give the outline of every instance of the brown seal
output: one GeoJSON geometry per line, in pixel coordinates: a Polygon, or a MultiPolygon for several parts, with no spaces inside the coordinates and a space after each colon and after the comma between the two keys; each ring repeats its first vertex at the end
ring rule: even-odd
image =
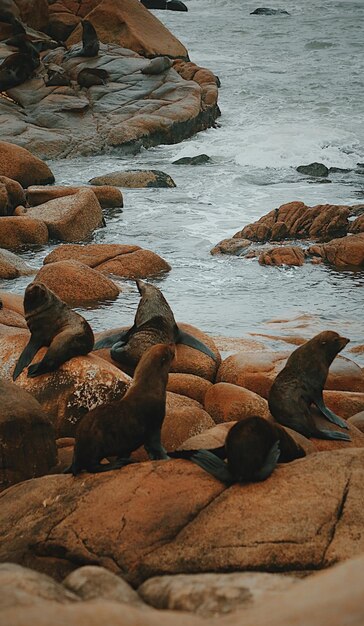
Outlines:
{"type": "Polygon", "coordinates": [[[155,58],[151,60],[149,64],[142,69],[141,72],[146,75],[157,75],[162,73],[168,70],[172,67],[173,63],[171,59],[165,56],[161,56],[155,58]]]}
{"type": "Polygon", "coordinates": [[[30,339],[20,356],[13,373],[13,381],[17,378],[23,370],[32,360],[41,347],[48,346],[49,348],[41,361],[28,367],[28,377],[33,377],[56,370],[61,365],[73,357],[87,354],[93,349],[94,337],[91,327],[82,316],[75,312],[44,284],[39,282],[33,282],[26,288],[24,299],[25,318],[31,334],[30,339]]]}
{"type": "Polygon", "coordinates": [[[109,335],[96,342],[94,349],[97,350],[102,348],[111,347],[111,358],[130,369],[134,369],[144,352],[151,346],[160,343],[180,343],[194,348],[216,360],[216,356],[209,347],[196,338],[180,329],[177,324],[170,306],[159,289],[140,280],[135,280],[141,297],[135,317],[133,326],[128,330],[109,335]]]}
{"type": "Polygon", "coordinates": [[[16,45],[21,52],[17,52],[7,57],[0,66],[0,91],[5,91],[23,83],[32,75],[34,70],[40,65],[40,59],[39,54],[34,45],[23,35],[19,35],[12,39],[17,41],[12,45],[16,45]]]}
{"type": "Polygon", "coordinates": [[[273,423],[259,416],[251,416],[236,423],[228,432],[224,446],[209,450],[185,450],[168,453],[170,457],[189,459],[226,484],[263,481],[271,475],[278,462],[285,463],[305,456],[305,450],[278,424],[273,423]],[[227,462],[222,460],[226,458],[227,462]]]}
{"type": "Polygon", "coordinates": [[[109,74],[106,70],[97,68],[84,68],[77,74],[77,83],[82,87],[88,88],[95,85],[105,85],[109,77],[109,74]]]}
{"type": "Polygon", "coordinates": [[[337,440],[350,441],[349,435],[338,431],[320,430],[316,425],[310,410],[311,404],[315,404],[324,417],[333,423],[343,428],[348,428],[346,422],[337,416],[325,406],[323,398],[323,391],[330,366],[336,356],[347,344],[350,340],[332,331],[325,331],[320,333],[295,350],[288,359],[284,368],[277,376],[270,390],[268,401],[270,410],[275,419],[282,424],[297,431],[308,438],[312,437],[337,440]]]}
{"type": "Polygon", "coordinates": [[[67,54],[66,58],[79,57],[93,57],[97,56],[99,51],[100,45],[96,30],[90,21],[86,19],[81,21],[82,27],[82,49],[73,51],[71,53],[67,54]]]}
{"type": "Polygon", "coordinates": [[[94,408],[83,417],[77,429],[72,465],[63,472],[75,475],[84,469],[90,472],[102,472],[119,468],[132,462],[129,454],[143,445],[150,459],[164,459],[169,458],[161,443],[161,430],[166,410],[166,389],[170,364],[174,356],[174,344],[159,344],[152,347],[144,354],[136,368],[132,384],[121,399],[94,408]],[[115,455],[117,459],[115,463],[101,464],[101,459],[115,455]]]}

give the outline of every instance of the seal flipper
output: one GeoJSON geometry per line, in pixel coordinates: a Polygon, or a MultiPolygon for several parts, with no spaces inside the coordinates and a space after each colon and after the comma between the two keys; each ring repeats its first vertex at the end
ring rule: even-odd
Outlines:
{"type": "Polygon", "coordinates": [[[281,452],[279,445],[279,440],[277,440],[272,447],[268,454],[264,463],[263,467],[254,474],[254,480],[259,482],[267,479],[271,475],[277,464],[281,452]]]}
{"type": "Polygon", "coordinates": [[[219,458],[214,454],[208,450],[198,450],[191,456],[190,460],[199,466],[207,472],[225,484],[230,485],[236,482],[231,474],[225,461],[224,461],[219,458]]]}
{"type": "Polygon", "coordinates": [[[13,375],[13,380],[15,381],[21,373],[25,367],[29,365],[34,357],[38,351],[42,347],[42,343],[38,341],[33,337],[31,337],[28,343],[23,350],[19,358],[14,370],[13,375]]]}
{"type": "Polygon", "coordinates": [[[343,428],[348,429],[348,426],[345,420],[344,420],[331,411],[324,403],[322,396],[321,398],[312,400],[322,414],[332,423],[338,426],[343,428]]]}
{"type": "MultiPolygon", "coordinates": [[[[201,450],[195,449],[191,449],[189,450],[176,450],[172,452],[167,453],[169,457],[174,458],[180,458],[190,460],[193,455],[201,450]]],[[[222,460],[226,458],[226,450],[225,445],[212,449],[208,449],[208,451],[216,456],[222,460]]]]}
{"type": "Polygon", "coordinates": [[[121,331],[112,335],[103,338],[97,341],[94,345],[93,350],[97,350],[103,348],[110,348],[117,343],[127,343],[130,333],[134,330],[134,326],[129,329],[124,331],[121,331]]]}
{"type": "Polygon", "coordinates": [[[351,441],[351,437],[346,433],[344,433],[337,431],[332,431],[323,429],[319,429],[313,432],[312,432],[310,436],[315,438],[333,440],[351,441]]]}
{"type": "Polygon", "coordinates": [[[182,330],[178,326],[178,336],[176,342],[193,348],[205,354],[210,357],[216,362],[217,360],[216,356],[212,350],[204,343],[188,333],[182,330]]]}

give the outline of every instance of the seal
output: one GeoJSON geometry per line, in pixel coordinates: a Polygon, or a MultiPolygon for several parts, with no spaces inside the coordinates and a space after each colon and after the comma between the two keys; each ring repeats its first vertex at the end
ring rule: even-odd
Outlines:
{"type": "Polygon", "coordinates": [[[174,355],[174,344],[156,344],[144,353],[136,369],[132,383],[125,394],[121,399],[98,406],[87,413],[82,419],[76,431],[74,454],[71,466],[65,469],[63,473],[71,473],[75,476],[83,470],[95,473],[117,469],[133,462],[129,457],[132,452],[143,445],[150,459],[168,459],[167,454],[161,443],[161,431],[166,409],[166,390],[169,368],[174,355]],[[118,459],[113,463],[101,464],[101,459],[115,455],[118,459]]]}
{"type": "Polygon", "coordinates": [[[109,74],[106,70],[97,68],[84,68],[77,74],[77,83],[82,87],[88,88],[95,85],[105,85],[109,77],[109,74]]]}
{"type": "Polygon", "coordinates": [[[98,55],[100,44],[96,31],[94,27],[90,21],[85,19],[86,20],[81,20],[82,28],[82,49],[73,51],[71,53],[67,54],[67,58],[80,57],[94,57],[98,55]]]}
{"type": "Polygon", "coordinates": [[[20,51],[6,57],[0,67],[0,91],[5,91],[23,83],[29,78],[30,78],[33,72],[40,64],[39,54],[35,47],[22,35],[17,35],[17,41],[16,45],[20,51]]]}
{"type": "Polygon", "coordinates": [[[15,381],[25,367],[29,365],[36,354],[41,347],[47,346],[48,350],[41,361],[28,367],[28,377],[33,377],[56,370],[61,365],[73,357],[87,354],[93,349],[94,337],[91,327],[83,317],[68,307],[57,295],[41,282],[33,282],[25,289],[24,302],[25,318],[31,334],[30,340],[22,352],[14,369],[13,380],[15,381]]]}
{"type": "Polygon", "coordinates": [[[323,398],[323,391],[330,366],[336,356],[347,344],[350,340],[333,331],[323,331],[292,352],[284,368],[277,376],[270,390],[268,401],[270,411],[276,420],[280,423],[299,432],[308,438],[313,437],[324,439],[350,441],[349,435],[338,431],[332,431],[317,428],[310,410],[311,404],[315,404],[323,416],[331,422],[343,428],[348,428],[347,423],[325,406],[323,398]]]}
{"type": "Polygon", "coordinates": [[[170,306],[159,289],[138,279],[136,283],[141,297],[137,310],[133,326],[128,330],[107,336],[95,343],[94,350],[111,347],[110,353],[112,358],[119,363],[130,368],[134,368],[147,348],[157,343],[179,343],[190,346],[216,360],[216,356],[210,348],[196,338],[180,329],[177,324],[170,306]]]}
{"type": "Polygon", "coordinates": [[[165,56],[161,56],[155,58],[151,60],[149,64],[141,70],[141,73],[147,75],[157,75],[162,73],[170,69],[173,65],[173,61],[169,58],[165,56]]]}
{"type": "Polygon", "coordinates": [[[229,485],[236,483],[259,482],[267,479],[272,473],[278,462],[285,463],[305,456],[305,450],[286,432],[284,428],[259,416],[251,416],[236,423],[229,431],[223,446],[209,450],[187,450],[168,452],[169,457],[187,459],[195,463],[219,480],[229,485]]]}

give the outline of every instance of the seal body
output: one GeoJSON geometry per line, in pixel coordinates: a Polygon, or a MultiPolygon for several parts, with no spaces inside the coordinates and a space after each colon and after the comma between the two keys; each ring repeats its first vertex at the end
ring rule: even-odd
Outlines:
{"type": "Polygon", "coordinates": [[[109,74],[106,70],[97,68],[84,68],[77,74],[77,83],[82,87],[88,88],[95,85],[102,85],[106,84],[109,74]]]}
{"type": "Polygon", "coordinates": [[[11,45],[16,45],[20,51],[13,54],[4,59],[3,63],[0,66],[0,91],[5,91],[23,83],[29,78],[30,78],[33,72],[40,64],[39,53],[30,41],[28,41],[24,35],[19,35],[15,38],[14,36],[15,43],[11,45]]]}
{"type": "Polygon", "coordinates": [[[110,355],[114,360],[131,369],[135,368],[145,350],[158,343],[181,343],[194,348],[206,354],[216,361],[216,356],[203,342],[179,329],[170,306],[159,289],[138,279],[136,282],[141,298],[138,306],[133,325],[129,330],[108,336],[97,342],[94,347],[95,350],[107,347],[111,347],[110,355]]]}
{"type": "Polygon", "coordinates": [[[284,368],[277,376],[270,390],[268,401],[270,410],[275,419],[282,424],[293,429],[307,437],[315,437],[325,439],[351,440],[348,435],[339,431],[321,430],[317,427],[310,410],[311,405],[315,404],[321,413],[331,422],[343,428],[347,428],[346,422],[337,416],[325,406],[323,398],[323,391],[330,366],[335,357],[347,344],[349,340],[332,331],[324,331],[296,349],[290,356],[284,368]]]}
{"type": "Polygon", "coordinates": [[[87,413],[82,419],[77,429],[73,460],[72,464],[65,472],[75,475],[84,469],[90,472],[100,472],[118,468],[132,462],[129,457],[132,452],[143,445],[150,459],[167,459],[167,455],[161,443],[161,430],[165,414],[166,402],[166,389],[170,364],[174,356],[174,344],[157,344],[149,349],[142,357],[136,369],[132,384],[121,399],[97,407],[87,413]],[[100,462],[104,457],[117,456],[117,462],[103,465],[100,462]]]}
{"type": "Polygon", "coordinates": [[[55,293],[39,282],[32,282],[26,289],[24,299],[25,318],[31,334],[30,340],[20,356],[13,373],[13,381],[17,378],[23,370],[32,360],[40,348],[45,346],[49,347],[43,359],[38,363],[31,365],[28,369],[28,377],[33,377],[56,370],[61,365],[73,357],[87,354],[92,350],[94,339],[92,329],[83,317],[68,307],[55,293]]]}
{"type": "Polygon", "coordinates": [[[67,55],[67,58],[78,57],[93,57],[97,56],[99,51],[100,45],[96,30],[90,21],[85,19],[81,21],[82,27],[82,49],[73,51],[67,55]]]}
{"type": "Polygon", "coordinates": [[[151,60],[147,66],[141,70],[142,73],[148,75],[157,75],[162,73],[168,70],[172,67],[173,63],[171,59],[165,56],[160,56],[162,57],[157,57],[151,60]]]}

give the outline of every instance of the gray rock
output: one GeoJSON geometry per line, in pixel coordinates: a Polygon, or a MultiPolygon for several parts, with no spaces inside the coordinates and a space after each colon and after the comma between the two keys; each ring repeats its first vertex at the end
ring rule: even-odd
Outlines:
{"type": "Polygon", "coordinates": [[[201,154],[194,157],[183,157],[172,162],[173,164],[184,165],[198,165],[206,163],[210,161],[211,160],[209,156],[205,154],[201,154]]]}
{"type": "Polygon", "coordinates": [[[296,169],[299,173],[305,174],[310,176],[319,177],[327,177],[329,172],[328,168],[323,164],[314,162],[310,164],[298,166],[296,169]]]}
{"type": "Polygon", "coordinates": [[[252,12],[249,14],[254,15],[290,15],[286,10],[280,9],[275,9],[262,7],[256,9],[252,12]]]}
{"type": "Polygon", "coordinates": [[[100,599],[129,604],[140,607],[145,605],[134,589],[125,581],[120,577],[102,567],[94,566],[85,566],[76,570],[67,576],[63,581],[64,588],[65,587],[73,592],[83,600],[87,600],[100,599]]]}

